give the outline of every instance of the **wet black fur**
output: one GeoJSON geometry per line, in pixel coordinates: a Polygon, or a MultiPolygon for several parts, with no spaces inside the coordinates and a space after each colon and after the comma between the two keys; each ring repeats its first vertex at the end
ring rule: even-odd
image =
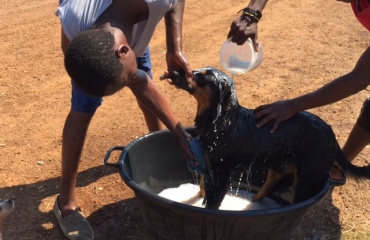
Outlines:
{"type": "MultiPolygon", "coordinates": [[[[336,159],[341,167],[348,173],[360,178],[370,178],[370,167],[355,167],[345,158],[330,126],[317,116],[307,112],[301,112],[281,124],[275,133],[269,133],[272,123],[260,129],[256,128],[256,122],[253,110],[245,108],[239,105],[234,89],[233,82],[227,75],[216,69],[208,68],[194,72],[193,79],[198,87],[204,88],[208,85],[212,90],[211,106],[195,118],[196,131],[199,135],[206,157],[208,174],[205,174],[206,208],[218,209],[230,185],[230,175],[237,166],[243,165],[245,169],[254,168],[271,168],[280,172],[283,163],[294,162],[297,168],[297,183],[293,202],[296,203],[307,199],[316,195],[327,181],[329,171],[336,159]]],[[[194,89],[183,80],[174,83],[179,87],[193,94],[194,89]]]]}

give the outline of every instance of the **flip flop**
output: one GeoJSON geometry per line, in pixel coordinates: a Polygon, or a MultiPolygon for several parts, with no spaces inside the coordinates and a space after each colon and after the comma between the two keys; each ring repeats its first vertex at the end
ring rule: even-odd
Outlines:
{"type": "Polygon", "coordinates": [[[332,168],[333,169],[337,169],[339,172],[341,176],[341,178],[339,179],[333,179],[330,173],[329,171],[329,179],[328,179],[331,185],[334,186],[343,186],[346,182],[346,178],[344,172],[340,169],[338,165],[334,164],[332,168]]]}
{"type": "Polygon", "coordinates": [[[79,209],[77,209],[72,213],[64,217],[62,217],[61,211],[60,211],[58,203],[58,196],[55,202],[53,210],[56,217],[58,221],[60,227],[62,231],[67,238],[71,240],[93,240],[94,238],[94,233],[92,228],[89,223],[85,217],[79,209]]]}

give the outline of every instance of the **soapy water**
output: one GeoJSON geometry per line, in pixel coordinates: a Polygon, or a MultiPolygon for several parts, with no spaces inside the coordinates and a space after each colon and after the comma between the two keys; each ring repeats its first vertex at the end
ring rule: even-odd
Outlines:
{"type": "MultiPolygon", "coordinates": [[[[277,202],[269,198],[265,197],[261,201],[257,202],[252,202],[252,199],[255,194],[249,191],[238,189],[238,191],[231,189],[227,193],[219,209],[220,210],[240,211],[249,210],[258,210],[282,207],[277,202]]],[[[185,183],[176,188],[171,188],[165,189],[161,192],[158,195],[167,199],[181,203],[187,204],[196,207],[204,208],[203,204],[203,199],[199,195],[200,186],[190,183],[185,183]]]]}

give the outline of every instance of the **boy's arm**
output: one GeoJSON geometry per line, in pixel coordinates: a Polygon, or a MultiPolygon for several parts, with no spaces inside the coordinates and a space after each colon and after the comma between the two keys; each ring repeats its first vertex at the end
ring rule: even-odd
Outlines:
{"type": "Polygon", "coordinates": [[[181,146],[191,160],[193,156],[189,148],[189,144],[191,137],[185,130],[182,126],[179,120],[175,115],[170,107],[169,103],[163,94],[154,82],[144,71],[138,70],[135,80],[131,81],[128,86],[136,97],[139,100],[159,118],[164,124],[175,136],[181,145],[181,146]]]}
{"type": "Polygon", "coordinates": [[[182,43],[182,29],[183,19],[185,4],[185,0],[178,0],[176,5],[173,9],[166,13],[164,17],[165,21],[166,35],[166,44],[167,48],[166,59],[168,67],[167,71],[182,70],[186,73],[186,77],[189,82],[191,81],[192,74],[190,66],[183,52],[182,43]]]}
{"type": "Polygon", "coordinates": [[[261,106],[256,109],[256,118],[260,120],[258,126],[261,127],[271,120],[274,120],[274,124],[271,130],[273,132],[277,129],[280,123],[294,115],[297,112],[330,104],[339,101],[365,89],[370,83],[370,70],[369,66],[370,58],[370,48],[369,46],[359,59],[356,65],[352,71],[335,79],[317,90],[295,98],[288,100],[281,101],[261,106]]]}

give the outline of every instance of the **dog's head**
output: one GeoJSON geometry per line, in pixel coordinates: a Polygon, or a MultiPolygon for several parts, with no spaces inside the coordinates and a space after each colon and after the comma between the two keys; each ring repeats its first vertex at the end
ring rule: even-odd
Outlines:
{"type": "Polygon", "coordinates": [[[10,199],[6,199],[8,200],[4,200],[0,201],[0,221],[3,221],[5,217],[7,217],[13,210],[15,205],[14,200],[10,199]]]}
{"type": "Polygon", "coordinates": [[[175,86],[181,89],[185,90],[195,97],[198,103],[198,111],[197,115],[202,114],[205,110],[213,109],[216,114],[216,117],[220,116],[223,112],[227,111],[231,108],[235,108],[238,104],[237,98],[235,93],[235,89],[233,80],[227,75],[221,71],[211,67],[207,67],[193,71],[193,75],[191,83],[187,83],[184,74],[176,72],[171,73],[170,76],[175,86]]]}

